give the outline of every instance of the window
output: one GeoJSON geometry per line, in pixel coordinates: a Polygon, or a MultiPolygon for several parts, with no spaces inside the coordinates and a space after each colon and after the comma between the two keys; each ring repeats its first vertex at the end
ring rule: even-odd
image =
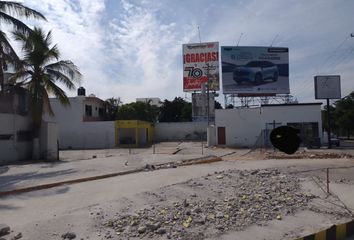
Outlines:
{"type": "Polygon", "coordinates": [[[13,135],[11,134],[0,134],[0,140],[8,140],[13,139],[13,135]]]}
{"type": "Polygon", "coordinates": [[[85,115],[88,116],[92,116],[92,106],[88,105],[85,105],[85,115]]]}
{"type": "Polygon", "coordinates": [[[18,131],[17,134],[17,141],[30,141],[32,138],[32,132],[30,131],[18,131]]]}
{"type": "Polygon", "coordinates": [[[104,109],[103,108],[99,108],[99,116],[102,117],[104,116],[104,109]]]}

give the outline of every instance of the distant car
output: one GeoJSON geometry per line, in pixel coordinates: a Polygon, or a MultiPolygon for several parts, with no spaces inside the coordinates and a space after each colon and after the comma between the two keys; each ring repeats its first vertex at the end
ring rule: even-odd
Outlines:
{"type": "Polygon", "coordinates": [[[252,83],[256,85],[260,84],[265,80],[271,79],[274,83],[278,80],[279,72],[277,66],[272,63],[268,61],[251,61],[244,66],[242,67],[236,67],[233,72],[233,78],[238,84],[242,84],[242,82],[247,82],[252,83]]]}
{"type": "Polygon", "coordinates": [[[337,147],[341,146],[340,145],[340,140],[339,139],[335,137],[331,137],[330,142],[331,140],[331,145],[335,145],[337,147]]]}
{"type": "MultiPolygon", "coordinates": [[[[336,135],[335,134],[331,134],[331,139],[330,137],[331,145],[338,147],[340,147],[340,141],[336,135]]],[[[324,144],[328,145],[328,136],[327,132],[324,132],[322,137],[323,141],[323,145],[324,144]]]]}

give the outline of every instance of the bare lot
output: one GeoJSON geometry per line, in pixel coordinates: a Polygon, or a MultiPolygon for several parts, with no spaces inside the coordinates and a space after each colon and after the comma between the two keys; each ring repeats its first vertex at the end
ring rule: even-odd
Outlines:
{"type": "MultiPolygon", "coordinates": [[[[264,154],[247,153],[248,149],[230,149],[215,148],[203,150],[203,155],[214,155],[223,156],[224,161],[207,164],[148,171],[116,177],[46,189],[17,195],[12,195],[0,198],[0,222],[8,224],[14,231],[8,239],[21,232],[24,239],[63,239],[62,235],[69,232],[75,233],[77,239],[222,239],[294,239],[351,218],[354,207],[354,159],[347,156],[342,158],[290,159],[279,158],[275,159],[261,160],[264,154]],[[336,168],[330,170],[330,196],[326,192],[326,168],[336,168]]],[[[152,152],[153,148],[133,150],[129,155],[129,149],[97,150],[62,152],[62,162],[7,166],[0,167],[1,190],[66,179],[117,171],[163,162],[177,161],[202,156],[200,143],[163,143],[152,152]]]]}

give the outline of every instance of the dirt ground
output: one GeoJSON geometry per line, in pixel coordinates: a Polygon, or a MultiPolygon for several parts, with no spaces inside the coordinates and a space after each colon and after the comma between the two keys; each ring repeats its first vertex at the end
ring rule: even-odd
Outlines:
{"type": "Polygon", "coordinates": [[[21,232],[22,238],[32,240],[67,239],[74,234],[76,239],[201,239],[270,240],[295,239],[349,219],[354,218],[354,161],[351,150],[324,150],[310,150],[304,149],[292,158],[279,152],[242,149],[216,148],[205,148],[199,143],[163,143],[155,148],[155,154],[152,148],[131,150],[127,149],[67,151],[61,153],[62,164],[47,163],[7,166],[5,171],[0,171],[0,179],[18,182],[18,178],[24,177],[22,183],[40,183],[51,180],[50,172],[58,172],[57,180],[73,177],[78,177],[126,168],[127,158],[129,167],[141,167],[148,163],[179,161],[190,157],[210,155],[220,156],[223,161],[206,164],[185,166],[158,170],[148,169],[142,172],[30,192],[0,198],[0,223],[8,224],[13,231],[4,239],[9,240],[21,232]],[[72,169],[73,174],[61,175],[60,171],[72,169]],[[329,193],[327,193],[327,167],[329,171],[329,193]],[[38,173],[40,177],[32,179],[38,173]]]}

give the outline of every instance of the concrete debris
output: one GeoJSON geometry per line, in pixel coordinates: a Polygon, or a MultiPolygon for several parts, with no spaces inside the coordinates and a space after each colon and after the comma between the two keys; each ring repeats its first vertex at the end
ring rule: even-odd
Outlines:
{"type": "Polygon", "coordinates": [[[150,164],[146,164],[145,167],[146,170],[150,170],[151,171],[156,169],[154,165],[150,164]]]}
{"type": "Polygon", "coordinates": [[[19,233],[12,238],[10,239],[13,240],[17,240],[22,238],[22,233],[19,233]]]}
{"type": "Polygon", "coordinates": [[[354,156],[351,155],[346,153],[340,152],[321,152],[303,151],[299,151],[295,153],[291,155],[290,155],[280,152],[266,152],[265,154],[265,158],[268,159],[330,159],[335,158],[333,159],[340,158],[354,158],[354,156]]]}
{"type": "Polygon", "coordinates": [[[64,239],[70,239],[68,240],[75,239],[76,238],[76,234],[73,232],[68,232],[66,233],[61,236],[63,240],[64,239]]]}
{"type": "Polygon", "coordinates": [[[10,227],[8,225],[4,224],[0,224],[0,237],[3,236],[8,235],[10,232],[10,227]]]}
{"type": "MultiPolygon", "coordinates": [[[[215,196],[215,199],[196,195],[187,199],[183,198],[176,202],[166,200],[165,202],[156,202],[151,206],[128,213],[121,214],[117,213],[114,218],[104,222],[105,226],[121,233],[118,239],[128,239],[135,236],[141,239],[158,239],[160,235],[164,235],[168,239],[202,239],[231,230],[241,230],[252,224],[262,224],[273,219],[282,220],[284,216],[292,214],[301,209],[306,209],[309,202],[316,196],[301,191],[298,177],[291,175],[286,175],[275,169],[245,171],[232,170],[217,172],[205,181],[204,177],[192,179],[180,184],[196,190],[201,189],[209,196],[215,196]],[[219,178],[223,181],[214,181],[219,178]]],[[[160,193],[168,194],[168,189],[164,188],[160,193]]],[[[149,196],[157,195],[150,192],[149,196]]]]}

